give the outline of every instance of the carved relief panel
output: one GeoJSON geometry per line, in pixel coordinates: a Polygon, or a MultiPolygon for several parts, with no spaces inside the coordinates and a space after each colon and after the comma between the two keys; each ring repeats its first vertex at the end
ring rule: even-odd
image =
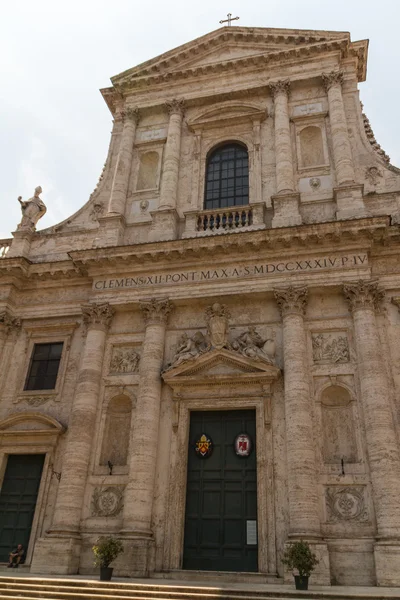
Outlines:
{"type": "Polygon", "coordinates": [[[133,373],[139,371],[140,355],[137,346],[113,346],[109,368],[109,374],[133,373]]]}
{"type": "Polygon", "coordinates": [[[335,332],[325,333],[320,332],[316,333],[312,333],[313,362],[317,364],[332,363],[345,363],[350,361],[350,353],[348,339],[345,332],[335,332]]]}

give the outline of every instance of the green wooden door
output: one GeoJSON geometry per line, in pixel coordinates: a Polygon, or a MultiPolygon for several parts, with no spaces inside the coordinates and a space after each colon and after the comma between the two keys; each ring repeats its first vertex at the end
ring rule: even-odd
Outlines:
{"type": "Polygon", "coordinates": [[[221,411],[195,412],[191,413],[189,444],[183,568],[195,570],[230,571],[258,571],[258,558],[256,532],[257,520],[256,442],[255,411],[251,410],[241,411],[221,411]],[[252,443],[252,453],[247,457],[237,456],[234,449],[235,438],[242,433],[248,433],[252,443]],[[207,458],[199,458],[195,451],[195,443],[205,432],[213,442],[213,453],[207,458]]]}
{"type": "Polygon", "coordinates": [[[32,524],[43,467],[45,455],[40,454],[36,455],[9,455],[2,487],[0,493],[0,561],[8,561],[9,552],[20,543],[24,546],[26,552],[28,546],[32,524]]]}

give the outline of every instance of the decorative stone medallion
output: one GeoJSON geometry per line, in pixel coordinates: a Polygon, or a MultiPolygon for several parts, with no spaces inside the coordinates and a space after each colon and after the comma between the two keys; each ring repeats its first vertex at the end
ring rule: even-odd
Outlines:
{"type": "Polygon", "coordinates": [[[95,487],[92,498],[92,516],[109,517],[114,517],[119,515],[123,507],[123,488],[115,486],[103,488],[95,487]]]}
{"type": "Polygon", "coordinates": [[[321,185],[321,181],[320,179],[316,177],[313,177],[309,179],[309,184],[312,189],[318,189],[321,185]]]}
{"type": "Polygon", "coordinates": [[[365,500],[365,488],[360,486],[345,487],[334,486],[327,487],[325,496],[328,515],[328,522],[350,521],[361,522],[368,522],[368,512],[365,500]]]}
{"type": "Polygon", "coordinates": [[[201,458],[207,458],[212,455],[213,447],[213,443],[210,437],[206,433],[202,433],[196,441],[195,444],[195,451],[197,455],[201,458]]]}
{"type": "Polygon", "coordinates": [[[237,456],[246,458],[251,454],[252,448],[252,442],[250,436],[246,433],[241,433],[234,439],[234,449],[237,456]]]}

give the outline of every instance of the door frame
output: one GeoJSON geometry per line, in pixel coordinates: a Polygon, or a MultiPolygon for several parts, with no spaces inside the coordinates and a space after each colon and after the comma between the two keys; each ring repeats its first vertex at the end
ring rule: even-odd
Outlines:
{"type": "Polygon", "coordinates": [[[256,430],[257,502],[258,569],[260,573],[276,575],[275,524],[273,473],[273,448],[270,421],[270,405],[271,397],[269,386],[264,395],[217,398],[204,395],[200,398],[183,398],[180,393],[174,398],[176,414],[173,439],[171,441],[170,480],[167,516],[166,537],[164,564],[170,569],[182,569],[185,519],[190,412],[195,411],[216,411],[250,409],[255,409],[256,430]]]}
{"type": "Polygon", "coordinates": [[[27,412],[14,414],[0,422],[0,491],[2,487],[9,455],[44,454],[45,458],[35,508],[30,537],[25,559],[25,564],[30,566],[36,539],[40,537],[43,526],[47,500],[52,477],[55,451],[59,435],[65,431],[64,427],[52,417],[38,413],[27,412]]]}

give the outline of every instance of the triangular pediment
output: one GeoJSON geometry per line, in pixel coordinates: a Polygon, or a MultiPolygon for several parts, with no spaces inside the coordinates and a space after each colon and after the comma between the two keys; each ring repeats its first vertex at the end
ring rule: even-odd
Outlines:
{"type": "Polygon", "coordinates": [[[278,378],[280,373],[279,368],[261,359],[257,360],[244,357],[240,353],[225,349],[218,350],[214,349],[195,358],[187,361],[177,367],[173,367],[164,372],[163,377],[164,381],[172,387],[186,385],[196,385],[204,383],[211,385],[215,384],[220,385],[224,383],[258,381],[263,380],[270,381],[278,378]]]}
{"type": "Polygon", "coordinates": [[[216,30],[128,70],[112,78],[112,82],[116,87],[143,78],[171,75],[180,71],[193,70],[210,67],[214,65],[231,63],[240,60],[253,59],[282,52],[300,51],[301,49],[320,47],[329,50],[328,45],[334,43],[343,43],[346,47],[351,45],[349,32],[316,31],[262,28],[234,27],[223,27],[216,30]]]}

